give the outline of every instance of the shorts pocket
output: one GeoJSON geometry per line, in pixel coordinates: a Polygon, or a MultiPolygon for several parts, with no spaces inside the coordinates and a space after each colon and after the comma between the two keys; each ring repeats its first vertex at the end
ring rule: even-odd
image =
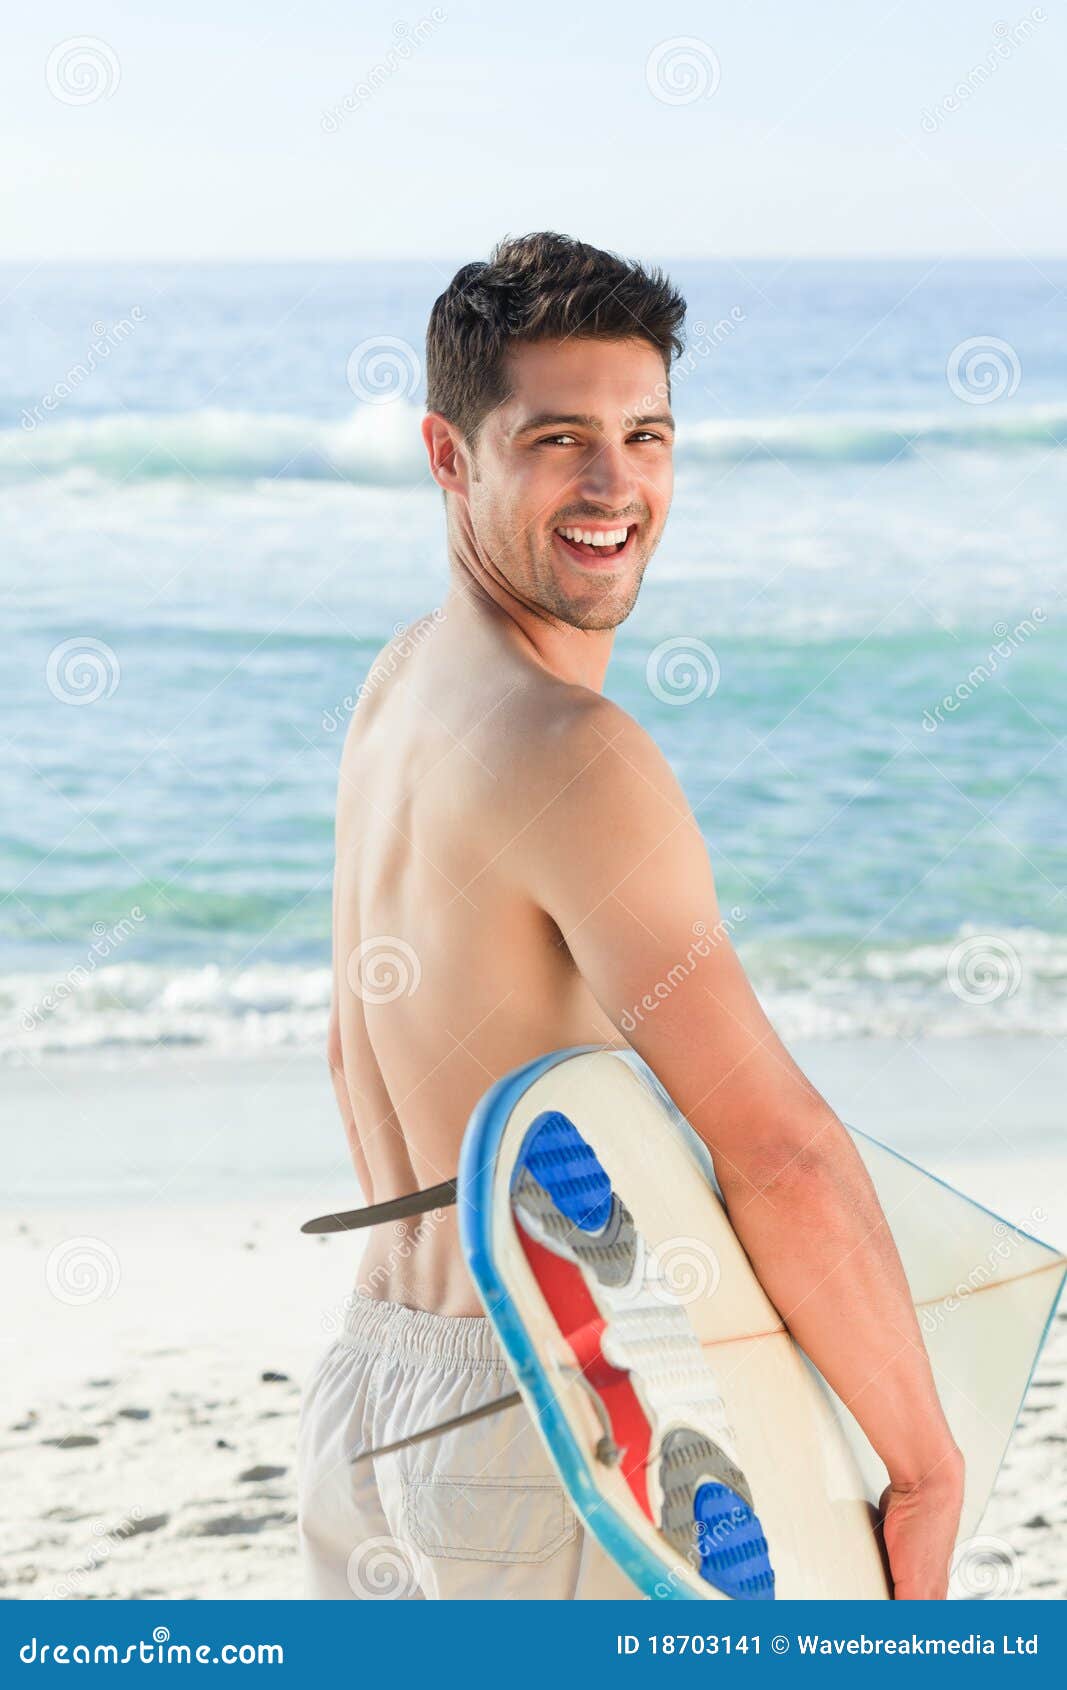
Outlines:
{"type": "Polygon", "coordinates": [[[413,1543],[427,1557],[507,1563],[538,1563],[548,1559],[576,1536],[577,1518],[558,1480],[548,1476],[517,1480],[501,1480],[482,1477],[428,1475],[411,1477],[404,1482],[404,1507],[407,1530],[413,1543]]]}

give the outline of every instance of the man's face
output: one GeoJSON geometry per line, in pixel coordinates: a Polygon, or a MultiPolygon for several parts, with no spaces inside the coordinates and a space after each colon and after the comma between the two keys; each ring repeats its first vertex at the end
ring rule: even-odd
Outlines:
{"type": "Polygon", "coordinates": [[[510,397],[486,417],[476,443],[469,495],[470,517],[479,549],[519,597],[578,629],[610,629],[623,622],[635,603],[645,568],[658,544],[673,494],[673,430],[663,358],[646,340],[607,341],[571,339],[518,346],[509,359],[510,397]],[[592,534],[594,544],[575,537],[592,534]],[[612,535],[617,543],[597,544],[612,535]]]}

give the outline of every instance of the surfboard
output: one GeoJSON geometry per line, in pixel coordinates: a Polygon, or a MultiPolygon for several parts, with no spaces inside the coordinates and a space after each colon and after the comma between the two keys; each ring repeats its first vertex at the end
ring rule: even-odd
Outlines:
{"type": "MultiPolygon", "coordinates": [[[[886,1472],[858,1424],[801,1351],[767,1297],[728,1219],[707,1150],[648,1067],[632,1051],[579,1046],[553,1053],[516,1070],[491,1088],[473,1113],[464,1138],[458,1177],[459,1230],[471,1274],[555,1467],[583,1522],[642,1593],[655,1599],[889,1598],[891,1591],[875,1525],[886,1472]]],[[[960,1541],[973,1535],[988,1500],[1067,1270],[1064,1257],[867,1136],[849,1127],[892,1227],[948,1421],[967,1461],[960,1541]]]]}

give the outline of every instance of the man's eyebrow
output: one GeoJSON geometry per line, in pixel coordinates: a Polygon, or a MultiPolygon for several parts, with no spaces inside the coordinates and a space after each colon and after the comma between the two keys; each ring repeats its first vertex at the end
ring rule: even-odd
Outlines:
{"type": "Polygon", "coordinates": [[[521,424],[515,429],[513,437],[517,437],[541,428],[549,427],[578,426],[600,429],[604,426],[600,418],[589,414],[563,414],[543,412],[521,424]]]}
{"type": "MultiPolygon", "coordinates": [[[[550,427],[558,429],[577,426],[602,431],[604,426],[601,418],[590,414],[560,414],[547,412],[539,414],[523,423],[514,430],[512,438],[517,438],[539,429],[550,427]]],[[[653,425],[664,427],[673,434],[675,430],[674,420],[669,412],[652,415],[631,416],[624,412],[629,428],[643,428],[653,425]]]]}
{"type": "Polygon", "coordinates": [[[649,426],[658,426],[666,428],[673,434],[675,430],[675,425],[673,417],[668,411],[664,413],[646,414],[631,416],[629,420],[631,427],[645,428],[649,426]]]}

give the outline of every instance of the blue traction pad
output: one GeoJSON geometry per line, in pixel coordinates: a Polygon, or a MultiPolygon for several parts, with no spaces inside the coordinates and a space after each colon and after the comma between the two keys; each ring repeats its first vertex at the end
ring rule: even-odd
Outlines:
{"type": "Polygon", "coordinates": [[[517,1166],[526,1168],[549,1195],[563,1214],[575,1225],[587,1232],[598,1232],[606,1225],[611,1213],[612,1193],[610,1181],[595,1153],[566,1115],[554,1110],[543,1114],[532,1124],[517,1166]]]}
{"type": "Polygon", "coordinates": [[[765,1600],[775,1598],[775,1580],[769,1557],[767,1542],[757,1517],[736,1493],[720,1483],[708,1482],[699,1486],[693,1507],[701,1576],[734,1599],[765,1600]]]}

